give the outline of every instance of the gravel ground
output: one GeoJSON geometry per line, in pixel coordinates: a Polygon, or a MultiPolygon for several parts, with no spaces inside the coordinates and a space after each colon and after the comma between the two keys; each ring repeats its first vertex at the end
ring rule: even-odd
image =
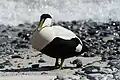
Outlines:
{"type": "Polygon", "coordinates": [[[23,79],[19,77],[22,76],[27,76],[26,79],[24,77],[25,80],[29,79],[27,77],[30,76],[35,76],[39,75],[39,78],[44,76],[48,76],[45,80],[120,80],[120,29],[120,22],[118,21],[110,21],[106,23],[95,22],[91,20],[87,20],[89,21],[79,21],[63,22],[65,21],[54,22],[53,25],[60,25],[74,32],[77,36],[81,38],[81,40],[92,50],[77,57],[73,57],[66,60],[63,66],[63,70],[54,69],[53,64],[54,66],[55,59],[47,56],[33,49],[30,43],[29,39],[34,31],[38,24],[38,21],[32,24],[26,23],[17,25],[19,26],[0,25],[0,77],[1,75],[0,80],[4,80],[2,79],[8,80],[7,78],[11,76],[18,76],[19,80],[23,79]]]}

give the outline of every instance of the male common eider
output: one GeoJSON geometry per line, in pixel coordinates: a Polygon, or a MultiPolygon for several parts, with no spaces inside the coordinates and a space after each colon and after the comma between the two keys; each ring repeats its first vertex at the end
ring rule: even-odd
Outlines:
{"type": "Polygon", "coordinates": [[[35,49],[51,57],[56,58],[55,67],[60,68],[61,68],[63,63],[66,58],[68,58],[79,55],[88,50],[88,49],[76,35],[71,31],[67,29],[60,26],[51,26],[52,22],[52,17],[48,14],[42,14],[40,18],[39,26],[36,29],[31,38],[31,43],[34,49],[35,49]],[[59,61],[59,60],[61,60],[60,64],[59,61]]]}

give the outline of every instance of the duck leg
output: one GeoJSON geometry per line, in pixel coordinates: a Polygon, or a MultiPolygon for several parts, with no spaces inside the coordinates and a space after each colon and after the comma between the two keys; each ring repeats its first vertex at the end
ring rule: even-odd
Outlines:
{"type": "Polygon", "coordinates": [[[61,58],[61,62],[59,66],[59,69],[62,69],[62,66],[65,59],[61,58]]]}
{"type": "Polygon", "coordinates": [[[65,59],[61,58],[56,58],[55,67],[61,69],[62,69],[62,66],[65,59]]]}
{"type": "Polygon", "coordinates": [[[59,63],[58,65],[58,58],[56,58],[55,67],[58,67],[59,63]]]}

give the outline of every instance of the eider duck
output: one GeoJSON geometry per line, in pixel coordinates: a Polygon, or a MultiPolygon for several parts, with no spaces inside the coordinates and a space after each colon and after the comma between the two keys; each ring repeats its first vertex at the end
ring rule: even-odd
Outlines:
{"type": "Polygon", "coordinates": [[[80,55],[81,54],[84,52],[86,52],[88,49],[78,37],[71,31],[67,29],[62,27],[63,26],[52,26],[52,17],[48,14],[42,14],[40,18],[40,21],[38,26],[35,31],[34,31],[32,36],[31,39],[31,43],[33,48],[48,56],[53,57],[51,58],[56,58],[55,67],[60,68],[62,68],[62,65],[65,59],[68,58],[80,55]]]}

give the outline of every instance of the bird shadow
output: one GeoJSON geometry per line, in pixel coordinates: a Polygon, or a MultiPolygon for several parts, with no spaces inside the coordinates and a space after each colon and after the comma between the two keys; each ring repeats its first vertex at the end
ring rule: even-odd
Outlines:
{"type": "Polygon", "coordinates": [[[54,66],[41,66],[43,67],[33,68],[30,67],[26,68],[14,69],[10,69],[0,70],[0,72],[37,72],[46,71],[59,70],[70,69],[73,70],[71,69],[76,69],[76,67],[72,67],[66,66],[68,67],[64,67],[61,69],[59,69],[54,66]]]}

